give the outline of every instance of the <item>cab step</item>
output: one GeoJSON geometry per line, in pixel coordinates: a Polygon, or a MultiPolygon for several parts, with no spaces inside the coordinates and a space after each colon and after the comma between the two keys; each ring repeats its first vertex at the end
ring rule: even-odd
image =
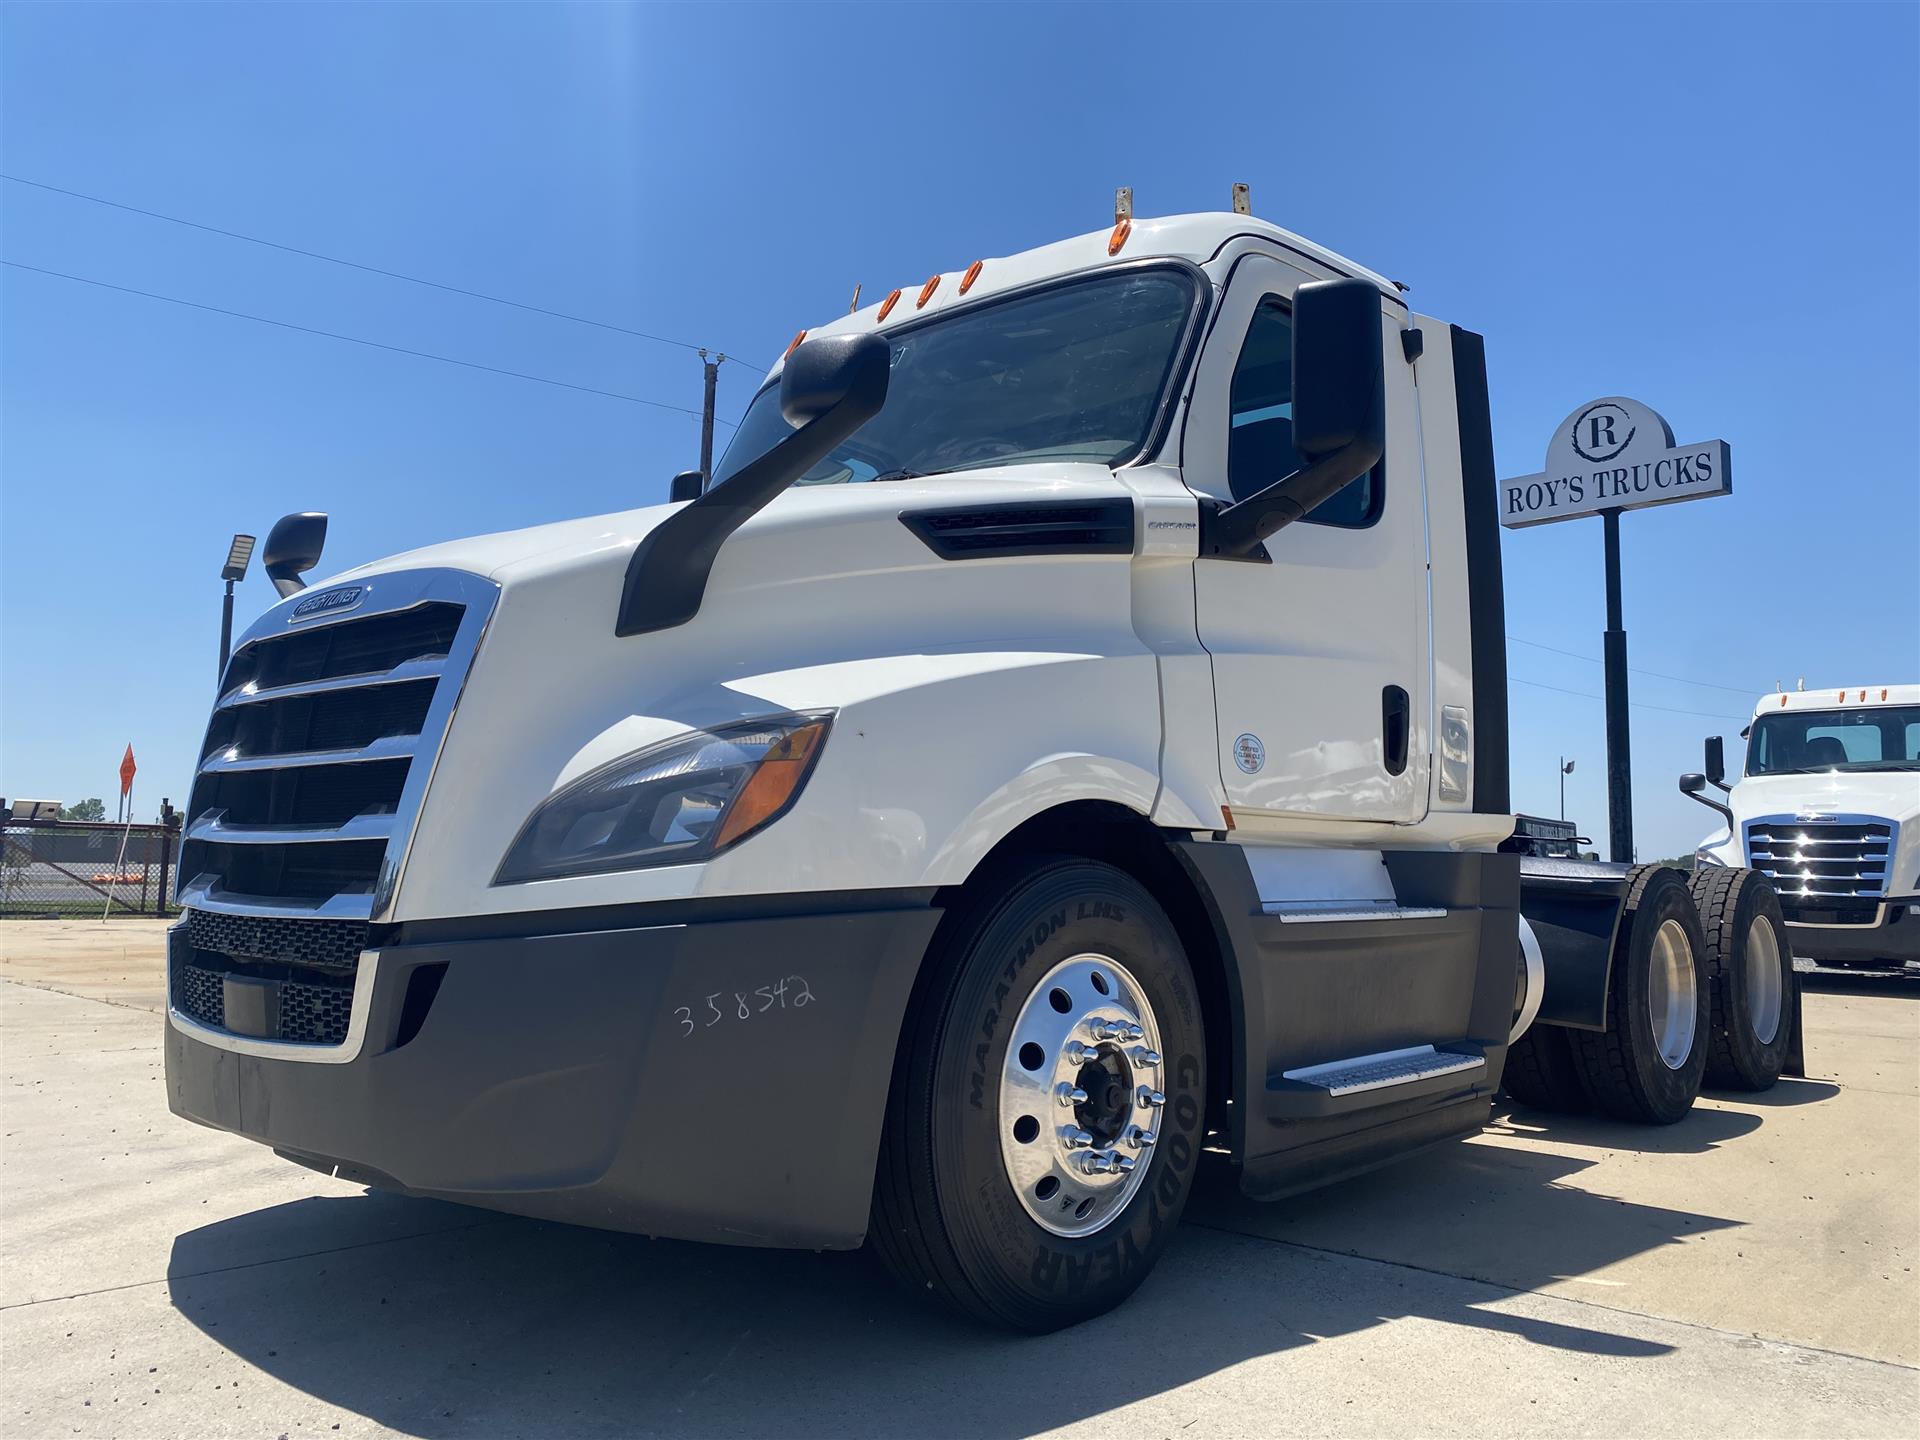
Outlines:
{"type": "Polygon", "coordinates": [[[1336,1113],[1413,1098],[1430,1093],[1470,1088],[1486,1078],[1486,1060],[1479,1048],[1465,1043],[1443,1048],[1429,1044],[1364,1055],[1287,1070],[1268,1082],[1268,1110],[1270,1119],[1283,1120],[1336,1113]]]}

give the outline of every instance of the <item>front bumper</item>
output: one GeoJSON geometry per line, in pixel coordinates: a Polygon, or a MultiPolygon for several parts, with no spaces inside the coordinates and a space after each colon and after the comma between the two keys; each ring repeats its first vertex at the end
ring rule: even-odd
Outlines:
{"type": "Polygon", "coordinates": [[[816,1248],[857,1247],[866,1229],[875,1157],[898,1035],[917,971],[941,912],[922,902],[890,908],[689,920],[557,933],[558,917],[517,917],[536,932],[390,945],[362,956],[370,970],[354,1033],[335,1051],[229,1039],[197,1028],[171,1009],[164,1052],[169,1106],[177,1115],[265,1143],[293,1159],[366,1184],[562,1221],[699,1241],[816,1248]],[[444,966],[424,1014],[414,976],[444,966]]]}
{"type": "Polygon", "coordinates": [[[1881,905],[1875,923],[1855,925],[1813,925],[1788,921],[1787,932],[1793,953],[1798,957],[1821,961],[1881,962],[1894,965],[1920,960],[1920,905],[1920,899],[1909,897],[1890,900],[1881,905]]]}

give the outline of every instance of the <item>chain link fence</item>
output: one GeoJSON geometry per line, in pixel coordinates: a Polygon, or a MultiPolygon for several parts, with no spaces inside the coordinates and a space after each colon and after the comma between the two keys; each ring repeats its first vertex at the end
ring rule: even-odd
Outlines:
{"type": "Polygon", "coordinates": [[[167,916],[179,913],[171,894],[179,856],[180,834],[177,818],[170,824],[118,824],[52,820],[28,821],[8,818],[0,835],[0,918],[67,918],[111,916],[167,916]]]}

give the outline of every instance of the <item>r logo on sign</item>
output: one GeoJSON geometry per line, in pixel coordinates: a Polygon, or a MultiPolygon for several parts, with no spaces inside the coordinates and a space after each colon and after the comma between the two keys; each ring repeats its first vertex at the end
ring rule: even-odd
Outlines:
{"type": "Polygon", "coordinates": [[[1609,401],[1603,401],[1588,407],[1577,416],[1572,427],[1571,442],[1576,453],[1588,462],[1596,464],[1611,460],[1621,454],[1633,440],[1637,430],[1624,408],[1609,401]]]}

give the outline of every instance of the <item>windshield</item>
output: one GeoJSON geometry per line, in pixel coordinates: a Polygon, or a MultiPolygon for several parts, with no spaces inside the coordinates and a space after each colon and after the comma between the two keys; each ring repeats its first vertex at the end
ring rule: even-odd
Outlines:
{"type": "MultiPolygon", "coordinates": [[[[1194,282],[1186,272],[1164,268],[1091,277],[967,310],[889,335],[892,357],[888,394],[882,412],[796,482],[805,485],[900,479],[979,467],[1054,461],[1117,463],[1132,457],[1145,444],[1195,299],[1194,282]]],[[[757,394],[716,472],[715,483],[723,482],[791,432],[781,415],[776,383],[757,394]]]]}
{"type": "Polygon", "coordinates": [[[1747,776],[1832,771],[1877,771],[1920,770],[1920,706],[1886,706],[1874,708],[1766,714],[1754,722],[1748,744],[1746,772],[1747,776]]]}

